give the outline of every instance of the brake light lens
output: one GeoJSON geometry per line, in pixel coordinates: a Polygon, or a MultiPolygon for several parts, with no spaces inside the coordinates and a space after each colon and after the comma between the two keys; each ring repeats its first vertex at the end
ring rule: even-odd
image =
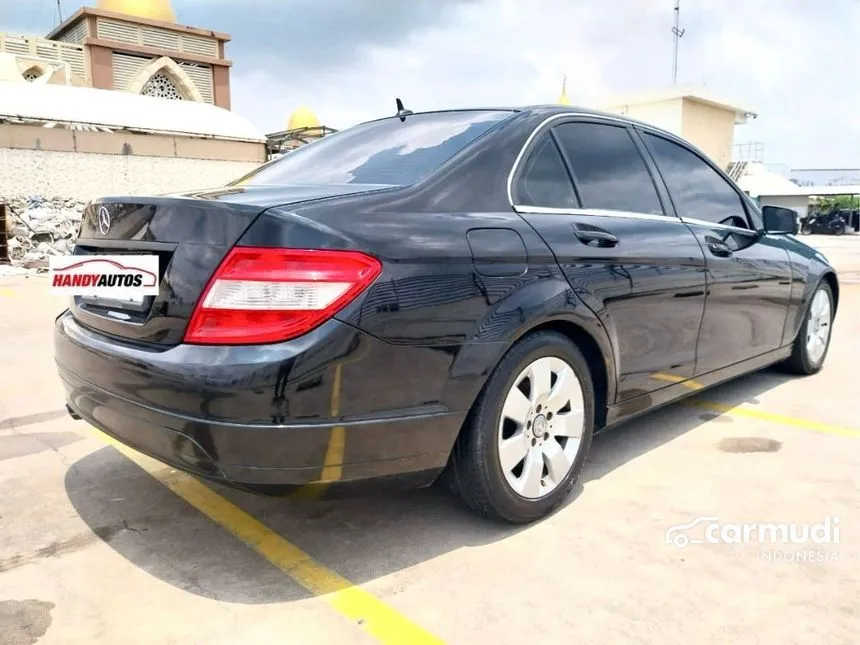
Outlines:
{"type": "Polygon", "coordinates": [[[192,316],[184,338],[185,343],[227,345],[268,343],[288,340],[305,334],[329,319],[366,289],[382,271],[378,259],[356,251],[330,250],[302,250],[252,247],[233,247],[210,280],[192,316]]]}

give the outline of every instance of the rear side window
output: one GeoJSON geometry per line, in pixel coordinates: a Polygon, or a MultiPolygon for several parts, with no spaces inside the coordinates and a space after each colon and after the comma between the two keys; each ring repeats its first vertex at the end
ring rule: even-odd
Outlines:
{"type": "Polygon", "coordinates": [[[323,138],[287,154],[278,161],[261,167],[235,183],[275,185],[284,184],[317,185],[363,184],[399,186],[412,184],[427,176],[458,152],[493,127],[512,115],[510,111],[459,111],[408,115],[403,122],[397,117],[362,124],[323,138]]]}
{"type": "Polygon", "coordinates": [[[583,207],[588,208],[655,214],[664,214],[652,177],[638,149],[626,128],[603,124],[579,122],[562,124],[553,129],[570,165],[583,207]]]}
{"type": "Polygon", "coordinates": [[[678,215],[703,220],[711,223],[724,224],[745,228],[749,228],[743,204],[739,195],[726,180],[704,161],[691,151],[666,139],[644,132],[645,140],[651,150],[661,174],[669,191],[678,215]]]}
{"type": "Polygon", "coordinates": [[[558,208],[577,208],[578,204],[570,179],[556,145],[549,135],[545,135],[535,147],[524,165],[518,185],[517,194],[519,204],[525,205],[558,208]]]}

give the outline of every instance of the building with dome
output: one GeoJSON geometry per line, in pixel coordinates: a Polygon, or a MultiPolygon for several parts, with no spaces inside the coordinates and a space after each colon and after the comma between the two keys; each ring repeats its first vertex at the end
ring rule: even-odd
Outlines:
{"type": "Polygon", "coordinates": [[[180,24],[169,0],[98,0],[95,7],[82,7],[45,36],[0,33],[0,167],[0,203],[32,196],[85,201],[104,194],[159,194],[220,186],[246,173],[267,159],[266,136],[244,118],[230,111],[230,63],[224,50],[231,36],[213,30],[180,24]]]}
{"type": "Polygon", "coordinates": [[[312,141],[338,131],[321,124],[316,115],[306,106],[299,106],[289,118],[285,130],[268,134],[267,138],[270,158],[275,158],[312,141]]]}
{"type": "Polygon", "coordinates": [[[225,44],[230,41],[230,35],[210,30],[178,24],[170,0],[98,0],[96,7],[83,7],[43,37],[0,33],[0,52],[7,54],[0,68],[0,79],[10,81],[61,84],[109,90],[117,90],[158,97],[209,103],[226,109],[230,108],[230,61],[225,58],[225,44]],[[15,64],[10,64],[10,55],[15,57],[15,64]]]}

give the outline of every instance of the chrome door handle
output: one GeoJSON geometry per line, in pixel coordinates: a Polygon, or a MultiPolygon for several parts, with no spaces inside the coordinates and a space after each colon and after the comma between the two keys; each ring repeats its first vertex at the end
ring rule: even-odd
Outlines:
{"type": "Polygon", "coordinates": [[[712,254],[719,257],[728,257],[732,256],[733,252],[729,246],[722,242],[712,241],[708,243],[708,247],[712,254]]]}
{"type": "Polygon", "coordinates": [[[610,233],[604,231],[584,229],[576,229],[574,232],[578,239],[586,245],[600,247],[604,248],[617,246],[618,242],[618,238],[610,233]]]}

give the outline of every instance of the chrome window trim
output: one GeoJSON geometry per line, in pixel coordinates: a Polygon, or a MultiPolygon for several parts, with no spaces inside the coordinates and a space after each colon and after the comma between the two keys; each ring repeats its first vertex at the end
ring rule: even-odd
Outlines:
{"type": "Polygon", "coordinates": [[[757,235],[759,231],[752,229],[717,223],[710,222],[706,220],[681,216],[680,220],[688,224],[713,228],[752,235],[757,235]]]}
{"type": "MultiPolygon", "coordinates": [[[[747,206],[755,206],[760,218],[761,211],[748,196],[740,190],[727,174],[716,166],[700,149],[674,134],[647,123],[641,122],[627,118],[591,112],[565,112],[547,117],[531,132],[516,157],[507,179],[507,194],[509,203],[514,209],[523,208],[538,208],[529,206],[518,206],[513,203],[513,185],[514,177],[527,151],[535,138],[556,121],[571,118],[583,118],[611,122],[640,129],[662,137],[687,149],[693,153],[725,180],[747,206]]],[[[756,230],[711,223],[701,219],[679,217],[690,224],[714,226],[723,229],[756,234],[756,230]]],[[[596,209],[549,209],[545,211],[530,211],[534,212],[553,212],[575,214],[588,214],[596,209]]],[[[656,217],[678,219],[679,216],[668,214],[656,217]]],[[[629,213],[629,215],[648,215],[646,219],[652,217],[648,214],[629,213]]],[[[617,212],[606,210],[603,214],[612,214],[617,212]]],[[[671,199],[671,193],[666,185],[666,189],[671,199]]]]}
{"type": "Polygon", "coordinates": [[[682,224],[682,220],[673,215],[661,215],[645,213],[587,208],[583,209],[576,208],[572,209],[523,205],[512,205],[514,210],[518,213],[545,214],[588,216],[600,217],[604,216],[628,219],[634,219],[675,223],[682,224]]]}
{"type": "MultiPolygon", "coordinates": [[[[700,161],[706,165],[725,181],[736,194],[747,212],[745,214],[748,221],[751,225],[755,224],[749,211],[755,211],[759,218],[762,217],[760,209],[750,197],[740,188],[736,182],[729,177],[727,172],[721,168],[706,154],[700,149],[689,142],[669,132],[666,132],[648,124],[636,124],[637,127],[645,132],[665,139],[688,150],[698,157],[700,161]]],[[[733,227],[725,225],[712,224],[724,228],[729,228],[742,231],[755,230],[739,227],[733,227]]],[[[699,220],[695,218],[686,218],[692,223],[709,223],[705,220],[699,220]]],[[[664,178],[663,183],[671,199],[671,192],[664,178]]],[[[659,170],[656,158],[652,159],[659,170]]],[[[643,141],[647,148],[648,143],[643,141]]]]}
{"type": "Polygon", "coordinates": [[[547,207],[513,204],[513,209],[518,213],[571,215],[580,216],[611,217],[668,222],[701,226],[740,233],[748,235],[757,235],[759,231],[751,229],[716,223],[689,217],[679,217],[672,215],[661,215],[645,213],[588,208],[565,208],[547,207]]]}
{"type": "Polygon", "coordinates": [[[514,207],[513,192],[513,183],[514,177],[526,153],[534,139],[546,129],[550,123],[559,120],[569,118],[579,118],[583,117],[615,122],[625,125],[632,125],[631,121],[621,118],[585,112],[568,112],[559,114],[552,115],[543,120],[530,134],[519,152],[509,173],[507,181],[507,194],[509,203],[514,207]]]}

